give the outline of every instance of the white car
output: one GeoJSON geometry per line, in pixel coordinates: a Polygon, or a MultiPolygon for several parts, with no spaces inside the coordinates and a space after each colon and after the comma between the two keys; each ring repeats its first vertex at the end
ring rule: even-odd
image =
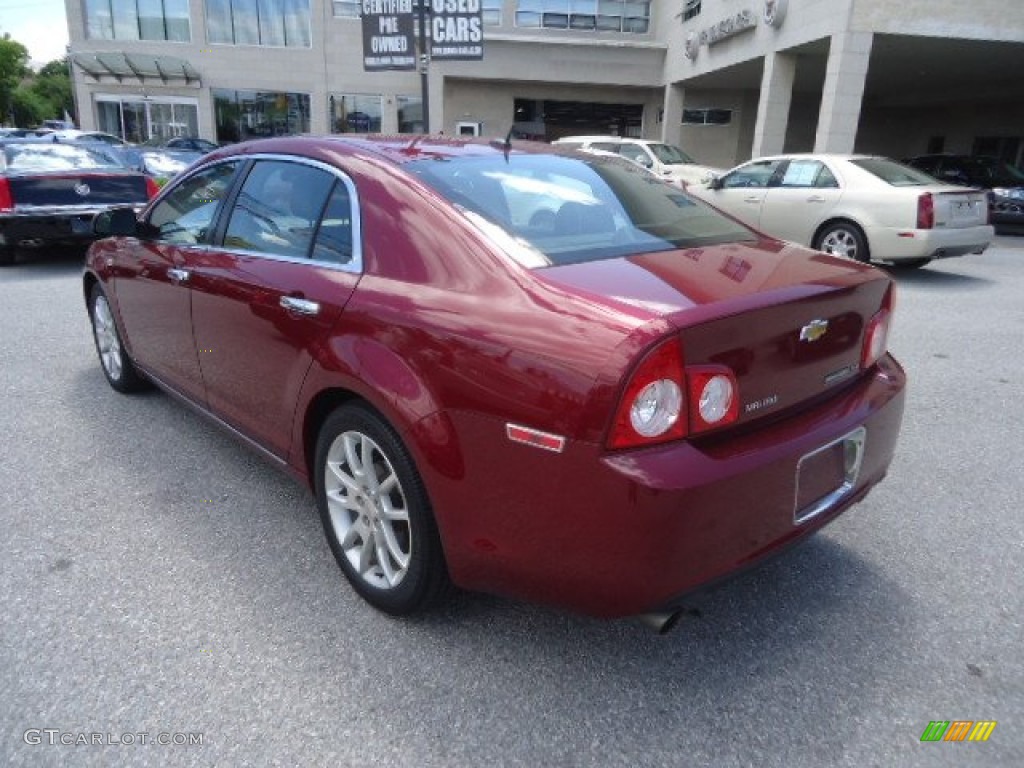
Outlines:
{"type": "Polygon", "coordinates": [[[768,235],[864,262],[882,261],[905,267],[920,267],[933,259],[981,252],[989,246],[994,234],[984,190],[945,184],[922,172],[886,158],[861,155],[800,154],[759,158],[745,163],[701,186],[689,186],[688,192],[768,235]]]}
{"type": "Polygon", "coordinates": [[[553,144],[561,146],[569,146],[588,151],[599,151],[617,154],[638,164],[660,177],[670,181],[680,182],[684,185],[698,184],[703,183],[723,171],[717,168],[701,165],[676,146],[656,141],[634,138],[611,136],[570,136],[554,140],[553,144]]]}

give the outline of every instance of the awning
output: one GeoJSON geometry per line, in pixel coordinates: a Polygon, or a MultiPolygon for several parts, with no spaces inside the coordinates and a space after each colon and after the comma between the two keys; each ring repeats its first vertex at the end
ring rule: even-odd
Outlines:
{"type": "Polygon", "coordinates": [[[72,61],[86,74],[98,80],[108,76],[119,82],[127,78],[144,82],[148,80],[158,80],[165,84],[179,82],[200,84],[201,80],[199,72],[186,60],[174,57],[122,52],[100,52],[96,53],[76,53],[71,56],[72,61]]]}

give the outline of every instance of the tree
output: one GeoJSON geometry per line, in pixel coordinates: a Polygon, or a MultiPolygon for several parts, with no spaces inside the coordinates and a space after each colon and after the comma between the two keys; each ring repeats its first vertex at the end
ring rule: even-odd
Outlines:
{"type": "Polygon", "coordinates": [[[12,93],[11,100],[12,121],[15,125],[26,126],[37,126],[45,119],[53,114],[52,104],[47,100],[41,97],[29,86],[21,86],[12,93]]]}
{"type": "Polygon", "coordinates": [[[11,38],[9,33],[5,33],[0,40],[0,119],[13,122],[13,94],[23,80],[30,72],[28,65],[29,61],[29,55],[26,47],[11,38]]]}
{"type": "Polygon", "coordinates": [[[36,75],[29,86],[33,93],[49,106],[45,117],[60,118],[66,113],[70,114],[74,111],[74,107],[67,58],[52,61],[45,65],[36,75]]]}

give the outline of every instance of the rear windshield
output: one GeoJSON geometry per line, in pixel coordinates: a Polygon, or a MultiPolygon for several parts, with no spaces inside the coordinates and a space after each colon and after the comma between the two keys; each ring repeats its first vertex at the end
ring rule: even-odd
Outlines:
{"type": "Polygon", "coordinates": [[[525,266],[537,267],[575,263],[667,250],[756,239],[751,231],[631,163],[617,158],[596,157],[574,158],[555,155],[511,154],[506,159],[503,155],[419,160],[405,167],[467,213],[503,250],[525,266]]]}
{"type": "Polygon", "coordinates": [[[19,143],[6,145],[3,150],[5,168],[10,171],[25,172],[43,172],[94,169],[110,169],[123,167],[106,154],[85,146],[40,142],[42,143],[19,143]]]}
{"type": "Polygon", "coordinates": [[[934,185],[936,180],[931,176],[919,170],[889,159],[881,158],[855,158],[850,160],[852,164],[870,173],[890,185],[898,187],[934,185]]]}
{"type": "Polygon", "coordinates": [[[670,165],[681,164],[692,164],[696,162],[678,147],[672,145],[656,143],[652,143],[647,146],[661,163],[670,165]]]}

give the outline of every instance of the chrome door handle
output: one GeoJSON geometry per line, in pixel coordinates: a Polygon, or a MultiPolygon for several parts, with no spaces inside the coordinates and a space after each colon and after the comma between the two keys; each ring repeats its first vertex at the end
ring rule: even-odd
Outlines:
{"type": "Polygon", "coordinates": [[[170,279],[178,283],[183,283],[187,282],[191,274],[186,270],[174,268],[169,268],[166,273],[170,279]]]}
{"type": "Polygon", "coordinates": [[[760,203],[762,199],[760,196],[749,196],[744,198],[744,202],[751,203],[760,203]]]}
{"type": "Polygon", "coordinates": [[[279,303],[284,309],[303,315],[314,316],[318,314],[320,310],[320,306],[318,302],[308,300],[289,296],[282,296],[279,303]]]}
{"type": "Polygon", "coordinates": [[[807,202],[817,203],[821,203],[825,202],[825,198],[821,196],[813,195],[807,198],[807,202]]]}

